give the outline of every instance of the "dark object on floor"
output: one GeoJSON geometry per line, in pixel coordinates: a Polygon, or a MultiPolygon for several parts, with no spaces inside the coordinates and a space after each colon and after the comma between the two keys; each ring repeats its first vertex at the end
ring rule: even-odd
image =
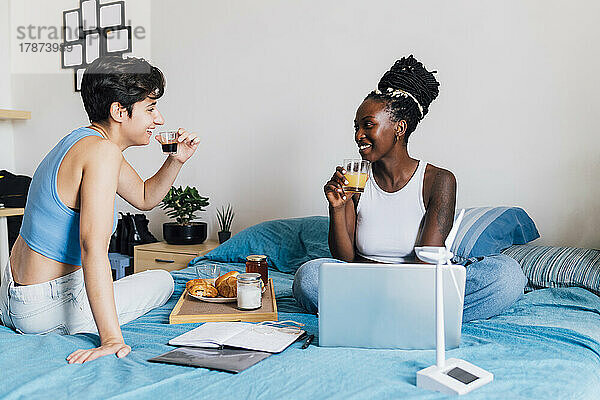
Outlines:
{"type": "MultiPolygon", "coordinates": [[[[6,170],[0,170],[0,203],[4,204],[4,207],[11,208],[24,208],[26,204],[28,190],[31,182],[31,178],[24,175],[16,175],[6,170]]],[[[22,222],[23,216],[12,216],[7,218],[9,249],[11,249],[18,236],[22,222]]]]}
{"type": "Polygon", "coordinates": [[[117,224],[117,227],[111,238],[109,246],[109,252],[119,253],[130,256],[133,256],[134,250],[134,246],[142,244],[153,243],[159,241],[150,232],[148,228],[149,221],[144,214],[137,214],[133,215],[129,213],[124,214],[120,212],[121,216],[117,224]]]}
{"type": "Polygon", "coordinates": [[[123,224],[122,219],[119,218],[118,220],[116,229],[111,236],[110,242],[109,245],[109,250],[108,248],[109,253],[120,253],[121,244],[120,241],[121,235],[120,237],[120,232],[121,232],[123,228],[123,224]]]}
{"type": "Polygon", "coordinates": [[[159,241],[151,233],[148,228],[149,221],[145,214],[135,214],[134,219],[143,244],[152,243],[159,241]]]}
{"type": "Polygon", "coordinates": [[[140,235],[136,225],[134,216],[128,213],[123,217],[124,222],[127,226],[128,233],[127,238],[127,244],[126,251],[122,250],[122,254],[126,254],[133,257],[134,251],[134,246],[142,244],[141,235],[140,235]]]}

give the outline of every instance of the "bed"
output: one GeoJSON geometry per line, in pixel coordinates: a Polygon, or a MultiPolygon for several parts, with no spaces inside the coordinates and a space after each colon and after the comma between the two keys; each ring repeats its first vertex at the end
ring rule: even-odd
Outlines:
{"type": "MultiPolygon", "coordinates": [[[[0,398],[10,399],[61,398],[65,397],[130,399],[151,398],[207,398],[230,399],[249,398],[268,399],[275,398],[298,399],[338,398],[342,399],[385,398],[438,399],[446,396],[416,388],[416,371],[435,363],[435,351],[378,350],[318,347],[318,322],[316,316],[304,313],[292,297],[291,290],[294,268],[290,265],[326,252],[326,245],[323,241],[324,216],[319,221],[303,219],[300,229],[257,228],[262,244],[273,248],[248,249],[243,242],[231,240],[206,257],[193,260],[188,268],[172,273],[176,283],[175,293],[167,304],[122,327],[125,341],[132,346],[132,353],[124,359],[109,356],[81,365],[68,365],[64,358],[78,348],[88,348],[98,345],[98,336],[89,334],[62,336],[55,334],[42,335],[19,335],[0,325],[0,398]],[[282,353],[274,355],[238,375],[189,367],[150,363],[148,359],[172,349],[166,344],[168,340],[199,325],[195,324],[168,325],[168,316],[182,292],[186,281],[195,277],[195,265],[218,262],[223,270],[244,270],[244,265],[238,258],[249,250],[262,250],[269,254],[274,268],[269,272],[275,284],[280,320],[289,319],[304,323],[308,332],[316,334],[315,344],[303,351],[297,342],[282,353]],[[299,242],[295,249],[282,244],[299,242]],[[273,243],[269,243],[269,235],[274,237],[273,243]]],[[[471,399],[539,398],[582,399],[597,399],[600,381],[600,296],[582,287],[554,287],[530,291],[504,313],[491,319],[474,321],[463,325],[461,347],[447,352],[447,356],[465,359],[493,373],[495,381],[463,397],[471,399]]]]}

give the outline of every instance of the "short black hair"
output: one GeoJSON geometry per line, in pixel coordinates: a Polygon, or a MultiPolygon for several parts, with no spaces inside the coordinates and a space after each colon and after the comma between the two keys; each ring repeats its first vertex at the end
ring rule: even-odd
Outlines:
{"type": "Polygon", "coordinates": [[[110,105],[114,102],[118,102],[127,109],[128,114],[131,118],[133,104],[147,98],[158,99],[163,95],[166,82],[163,74],[158,68],[151,65],[142,58],[129,57],[124,59],[120,56],[104,56],[93,61],[86,69],[83,75],[81,85],[81,94],[85,109],[91,122],[99,122],[107,120],[110,114],[110,105]]]}
{"type": "Polygon", "coordinates": [[[411,55],[396,61],[389,71],[385,73],[379,82],[378,87],[379,92],[375,91],[371,92],[365,99],[373,98],[379,100],[385,103],[390,114],[391,118],[395,123],[405,119],[407,127],[404,138],[405,143],[408,143],[408,139],[410,135],[416,128],[418,123],[428,112],[430,103],[439,95],[439,84],[433,75],[436,71],[429,72],[424,66],[411,55]],[[392,90],[401,90],[409,93],[417,99],[422,108],[422,114],[414,100],[408,96],[402,96],[392,97],[385,94],[392,90]]]}

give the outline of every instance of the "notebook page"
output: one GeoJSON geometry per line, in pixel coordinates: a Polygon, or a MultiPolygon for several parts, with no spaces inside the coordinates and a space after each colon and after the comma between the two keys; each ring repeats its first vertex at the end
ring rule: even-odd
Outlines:
{"type": "Polygon", "coordinates": [[[179,346],[198,347],[217,348],[224,344],[228,339],[246,330],[250,324],[242,322],[208,322],[196,328],[172,339],[168,342],[170,345],[179,346]]]}
{"type": "Polygon", "coordinates": [[[228,346],[252,350],[263,351],[271,353],[278,353],[284,350],[304,333],[302,329],[296,332],[290,332],[276,327],[251,325],[238,334],[227,339],[224,344],[228,346]]]}

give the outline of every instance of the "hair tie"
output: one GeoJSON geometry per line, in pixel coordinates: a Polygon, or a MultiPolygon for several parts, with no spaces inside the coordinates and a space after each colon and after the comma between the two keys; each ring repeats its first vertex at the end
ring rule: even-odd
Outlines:
{"type": "Polygon", "coordinates": [[[410,93],[400,89],[396,89],[390,88],[388,87],[385,93],[376,88],[373,92],[374,93],[380,95],[384,95],[390,97],[398,97],[411,98],[416,104],[419,110],[422,119],[424,115],[423,112],[423,108],[420,104],[418,100],[410,93]]]}

